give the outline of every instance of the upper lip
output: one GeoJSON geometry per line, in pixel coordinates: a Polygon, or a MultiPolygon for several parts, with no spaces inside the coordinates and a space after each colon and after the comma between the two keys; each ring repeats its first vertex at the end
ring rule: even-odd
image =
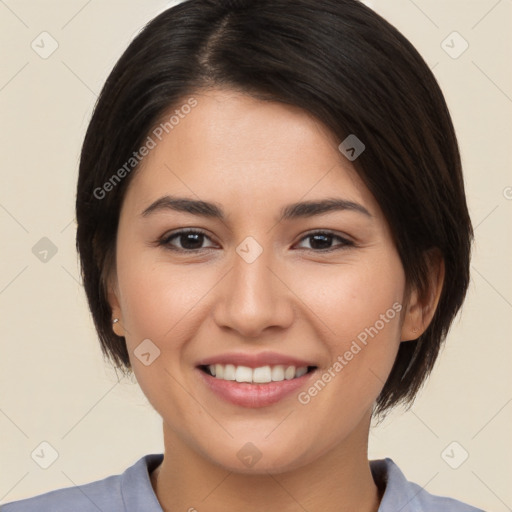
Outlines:
{"type": "Polygon", "coordinates": [[[197,366],[205,366],[217,364],[232,364],[236,366],[244,366],[254,368],[265,366],[277,365],[301,367],[315,365],[309,361],[279,353],[268,351],[263,352],[255,353],[233,352],[215,355],[204,359],[198,362],[197,366]]]}

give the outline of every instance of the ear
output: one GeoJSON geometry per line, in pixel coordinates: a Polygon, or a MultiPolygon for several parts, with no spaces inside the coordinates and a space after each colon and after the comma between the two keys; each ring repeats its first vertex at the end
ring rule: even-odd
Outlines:
{"type": "Polygon", "coordinates": [[[407,301],[407,305],[402,325],[401,334],[401,341],[408,341],[415,340],[421,336],[429,326],[438,305],[445,277],[445,269],[444,260],[438,248],[433,248],[428,251],[428,268],[427,289],[421,293],[416,289],[411,290],[407,301]]]}
{"type": "Polygon", "coordinates": [[[123,337],[125,334],[123,326],[123,321],[120,304],[119,297],[119,293],[117,283],[117,279],[114,277],[107,279],[107,299],[112,311],[112,328],[114,332],[117,336],[123,337]]]}

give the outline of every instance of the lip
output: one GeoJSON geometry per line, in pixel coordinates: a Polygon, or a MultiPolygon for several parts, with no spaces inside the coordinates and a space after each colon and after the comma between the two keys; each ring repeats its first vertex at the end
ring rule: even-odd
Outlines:
{"type": "Polygon", "coordinates": [[[196,366],[206,366],[216,364],[232,364],[236,366],[246,366],[251,368],[255,368],[265,366],[279,365],[300,367],[307,366],[319,366],[313,362],[270,351],[264,351],[257,353],[252,353],[234,352],[221,354],[206,358],[198,362],[196,366]]]}
{"type": "Polygon", "coordinates": [[[232,404],[243,407],[250,408],[259,408],[269,406],[278,402],[297,391],[302,387],[306,387],[310,381],[317,373],[316,369],[311,371],[300,377],[287,380],[259,384],[245,383],[239,383],[236,381],[229,381],[213,377],[199,368],[195,368],[202,380],[209,389],[220,398],[232,404]]]}

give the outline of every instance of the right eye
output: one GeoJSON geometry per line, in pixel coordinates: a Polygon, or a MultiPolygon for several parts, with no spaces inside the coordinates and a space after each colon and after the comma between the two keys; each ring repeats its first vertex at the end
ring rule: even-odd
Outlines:
{"type": "Polygon", "coordinates": [[[202,231],[194,229],[188,229],[186,230],[182,230],[165,235],[159,240],[158,245],[173,251],[184,252],[197,252],[214,246],[202,247],[205,239],[209,239],[209,237],[202,231]],[[174,240],[177,240],[181,247],[176,247],[174,240]]]}

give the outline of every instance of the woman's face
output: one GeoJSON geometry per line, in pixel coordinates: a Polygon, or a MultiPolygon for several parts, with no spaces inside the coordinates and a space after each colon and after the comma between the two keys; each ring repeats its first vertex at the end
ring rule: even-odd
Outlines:
{"type": "Polygon", "coordinates": [[[300,467],[337,448],[344,449],[367,437],[371,409],[392,367],[401,338],[405,281],[403,268],[381,210],[331,136],[318,122],[297,108],[259,100],[234,92],[216,90],[194,95],[197,106],[180,110],[179,122],[149,135],[155,143],[131,182],[122,207],[116,247],[116,269],[111,297],[114,315],[121,319],[116,328],[125,336],[134,373],[145,395],[164,420],[164,431],[171,441],[229,470],[241,472],[283,471],[300,467]],[[330,200],[332,208],[315,204],[330,200]],[[200,233],[179,235],[182,229],[200,233]]]}

